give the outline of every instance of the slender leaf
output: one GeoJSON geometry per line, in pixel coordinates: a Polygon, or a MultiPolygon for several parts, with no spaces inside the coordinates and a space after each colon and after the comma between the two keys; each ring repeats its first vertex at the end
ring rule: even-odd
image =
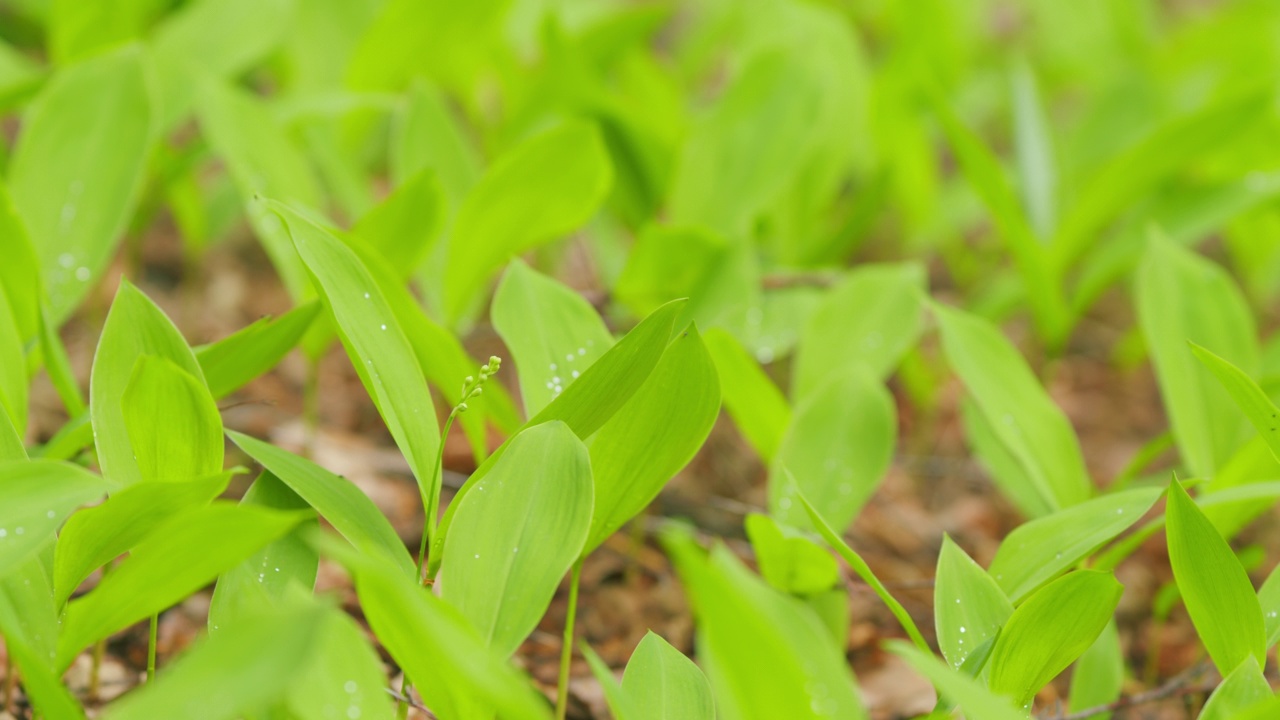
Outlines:
{"type": "Polygon", "coordinates": [[[321,304],[312,302],[295,308],[276,318],[263,318],[215,342],[195,348],[195,354],[209,387],[209,392],[216,398],[225,397],[277,365],[291,349],[296,346],[321,310],[321,304]]]}
{"type": "Polygon", "coordinates": [[[946,535],[939,556],[935,580],[934,608],[938,645],[943,655],[953,667],[961,667],[972,653],[984,643],[996,637],[1013,611],[1013,606],[995,581],[957,545],[946,535]]]}
{"type": "Polygon", "coordinates": [[[797,595],[814,594],[829,590],[840,582],[840,572],[834,559],[827,550],[794,529],[781,525],[767,515],[752,513],[747,516],[744,524],[754,552],[760,573],[768,583],[780,591],[797,595]]]}
{"type": "Polygon", "coordinates": [[[56,530],[75,508],[103,496],[109,486],[103,479],[75,465],[49,460],[24,460],[0,460],[0,487],[4,487],[4,501],[0,506],[0,579],[22,567],[53,538],[56,530]]]}
{"type": "Polygon", "coordinates": [[[964,709],[966,716],[986,720],[1025,720],[1026,714],[1015,709],[1006,698],[994,694],[980,683],[961,671],[952,669],[929,653],[903,641],[891,640],[886,643],[887,649],[905,660],[918,672],[925,676],[941,693],[964,709]]]}
{"type": "MultiPolygon", "coordinates": [[[[1068,706],[1071,712],[1080,712],[1092,708],[1110,704],[1119,698],[1123,689],[1126,663],[1116,623],[1114,617],[1091,646],[1081,655],[1072,672],[1068,706]]],[[[1098,720],[1110,720],[1111,713],[1106,712],[1097,714],[1098,720]]]]}
{"type": "Polygon", "coordinates": [[[1214,375],[1257,431],[1275,458],[1280,461],[1280,411],[1270,398],[1247,373],[1211,351],[1192,342],[1191,351],[1214,375]]]}
{"type": "Polygon", "coordinates": [[[714,360],[725,407],[740,431],[765,462],[770,462],[775,457],[791,419],[791,409],[781,391],[765,373],[755,359],[746,352],[739,341],[723,329],[712,328],[702,335],[708,351],[714,360]]]}

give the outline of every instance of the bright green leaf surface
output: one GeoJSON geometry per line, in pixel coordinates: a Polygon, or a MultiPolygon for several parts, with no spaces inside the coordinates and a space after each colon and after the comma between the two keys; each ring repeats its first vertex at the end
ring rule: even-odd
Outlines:
{"type": "Polygon", "coordinates": [[[1191,343],[1191,351],[1214,375],[1252,424],[1275,458],[1280,460],[1280,410],[1250,376],[1228,361],[1201,346],[1191,343]]]}
{"type": "Polygon", "coordinates": [[[1264,623],[1268,649],[1280,640],[1280,571],[1273,569],[1258,592],[1258,600],[1264,616],[1264,623]]]}
{"type": "Polygon", "coordinates": [[[228,430],[228,437],[312,507],[344,537],[363,553],[385,559],[410,577],[414,574],[413,562],[405,546],[387,520],[369,498],[350,482],[303,458],[246,435],[228,430]]]}
{"type": "Polygon", "coordinates": [[[904,641],[891,640],[886,643],[888,650],[905,659],[915,670],[923,675],[948,698],[965,710],[967,716],[984,720],[1025,720],[1026,714],[1014,709],[1007,699],[994,694],[980,683],[964,673],[952,669],[929,653],[921,650],[904,641]]]}
{"type": "Polygon", "coordinates": [[[638,712],[637,719],[646,718],[653,720],[714,720],[715,710],[710,687],[704,674],[692,661],[657,634],[649,631],[637,646],[628,663],[622,681],[622,689],[638,712]]]}
{"type": "Polygon", "coordinates": [[[948,536],[944,536],[935,578],[934,607],[936,632],[939,647],[943,655],[953,667],[960,667],[974,650],[998,633],[1013,612],[1013,606],[995,581],[957,545],[948,536]]]}
{"type": "Polygon", "coordinates": [[[640,720],[643,716],[630,695],[624,693],[612,670],[605,663],[587,644],[581,643],[581,651],[603,692],[607,705],[615,720],[640,720]]]}
{"type": "Polygon", "coordinates": [[[794,475],[798,488],[832,526],[841,529],[847,528],[879,485],[891,463],[897,432],[896,409],[889,391],[863,369],[852,368],[830,379],[798,406],[770,470],[769,483],[770,509],[779,520],[803,529],[811,527],[806,514],[790,493],[784,474],[788,472],[794,475]]]}
{"type": "Polygon", "coordinates": [[[165,358],[142,354],[137,360],[120,402],[127,433],[142,480],[148,482],[182,482],[213,474],[222,469],[224,449],[223,426],[214,400],[203,382],[165,358]]]}
{"type": "Polygon", "coordinates": [[[775,456],[791,419],[791,409],[782,393],[753,357],[748,354],[739,341],[723,329],[712,328],[702,335],[708,351],[715,362],[725,408],[740,431],[765,462],[770,462],[775,456]]]}
{"type": "Polygon", "coordinates": [[[168,360],[203,383],[203,376],[194,355],[178,330],[156,305],[132,284],[122,280],[106,320],[94,358],[90,381],[90,406],[94,438],[99,462],[104,476],[115,485],[128,486],[144,479],[143,471],[132,447],[121,400],[131,380],[138,356],[151,355],[168,360]]]}
{"type": "Polygon", "coordinates": [[[50,460],[0,460],[0,483],[5,497],[0,506],[0,578],[18,569],[45,546],[68,515],[81,505],[101,497],[109,487],[103,479],[77,466],[50,460]]]}
{"type": "MultiPolygon", "coordinates": [[[[1126,662],[1116,622],[1113,618],[1091,646],[1081,655],[1072,672],[1068,706],[1070,711],[1077,712],[1112,703],[1120,697],[1124,686],[1126,662]]],[[[1112,713],[1100,713],[1097,720],[1109,720],[1112,713]]]]}
{"type": "Polygon", "coordinates": [[[406,181],[381,203],[362,216],[351,232],[373,248],[406,278],[422,264],[423,260],[432,249],[442,226],[447,208],[442,189],[434,171],[426,168],[406,181]]]}
{"type": "Polygon", "coordinates": [[[0,181],[0,250],[5,253],[6,263],[0,263],[0,287],[6,296],[23,339],[30,338],[36,333],[40,323],[41,307],[41,278],[40,263],[25,224],[15,208],[8,186],[0,181]]]}
{"type": "Polygon", "coordinates": [[[489,647],[503,657],[511,655],[538,624],[566,573],[580,554],[592,519],[592,468],[587,449],[565,424],[554,421],[526,429],[513,438],[504,454],[459,503],[452,532],[447,536],[439,581],[441,597],[467,617],[489,647]]]}
{"type": "Polygon", "coordinates": [[[1251,656],[1261,664],[1265,662],[1266,633],[1262,611],[1249,579],[1230,547],[1175,478],[1169,489],[1166,532],[1169,555],[1175,579],[1195,628],[1214,663],[1224,675],[1251,656]]]}
{"type": "Polygon", "coordinates": [[[1206,367],[1198,363],[1187,341],[1200,344],[1250,374],[1260,362],[1255,325],[1247,303],[1229,275],[1216,264],[1154,235],[1136,275],[1136,295],[1139,324],[1146,340],[1180,454],[1194,476],[1211,479],[1244,440],[1240,412],[1206,367]]]}
{"type": "Polygon", "coordinates": [[[655,499],[665,484],[690,461],[708,436],[718,415],[720,406],[719,383],[714,365],[695,327],[691,326],[673,340],[655,367],[632,397],[591,437],[590,454],[595,483],[595,509],[591,521],[591,531],[583,552],[590,552],[655,499]]]}
{"type": "Polygon", "coordinates": [[[604,199],[613,178],[608,155],[597,128],[577,120],[566,122],[528,139],[499,158],[474,187],[460,208],[451,233],[445,275],[445,316],[453,320],[461,316],[476,292],[494,270],[515,255],[570,232],[587,221],[604,199]]]}
{"type": "Polygon", "coordinates": [[[263,546],[288,532],[310,513],[288,513],[226,503],[215,503],[209,506],[190,509],[172,516],[132,549],[129,557],[104,578],[92,592],[69,603],[58,644],[58,668],[66,668],[83,648],[135,622],[155,614],[180,601],[263,546]]]}
{"type": "Polygon", "coordinates": [[[1029,482],[1053,510],[1083,502],[1091,494],[1091,483],[1084,465],[1078,441],[1070,422],[1047,394],[1014,346],[990,323],[959,310],[936,304],[932,307],[941,332],[943,348],[950,363],[962,380],[996,436],[1021,466],[1029,482]]]}
{"type": "Polygon", "coordinates": [[[364,720],[391,720],[394,716],[394,702],[385,689],[387,684],[381,658],[369,643],[364,630],[349,616],[340,610],[328,609],[318,630],[320,636],[309,658],[295,679],[284,687],[287,697],[287,705],[295,718],[355,717],[364,720]]]}
{"type": "Polygon", "coordinates": [[[987,570],[1013,602],[1017,603],[1038,587],[1069,568],[1138,521],[1158,500],[1163,491],[1157,488],[1143,488],[1107,495],[1026,523],[1016,528],[1005,538],[987,570]]]}
{"type": "Polygon", "coordinates": [[[322,309],[320,303],[314,302],[295,308],[276,318],[263,318],[215,342],[195,348],[195,353],[209,387],[209,392],[216,398],[223,398],[276,366],[293,347],[297,345],[322,309]]]}
{"type": "Polygon", "coordinates": [[[517,259],[510,264],[494,296],[491,314],[493,325],[514,357],[526,415],[532,417],[540,412],[584,371],[613,346],[614,339],[596,310],[582,296],[556,281],[533,270],[517,259]]]}
{"type": "Polygon", "coordinates": [[[25,432],[28,412],[28,381],[23,339],[7,295],[0,287],[0,411],[5,414],[20,436],[25,432]]]}
{"type": "Polygon", "coordinates": [[[990,660],[990,686],[993,691],[1013,698],[1018,705],[1025,706],[1034,698],[1035,694],[1087,650],[1109,622],[1124,590],[1111,573],[1077,571],[1058,579],[1038,590],[1012,613],[995,643],[990,660]]]}
{"type": "Polygon", "coordinates": [[[231,476],[229,472],[173,483],[142,483],[125,488],[100,505],[77,512],[68,519],[59,534],[54,565],[54,587],[57,604],[60,608],[83,581],[94,571],[134,547],[164,521],[183,510],[210,502],[225,489],[231,476]]]}
{"type": "Polygon", "coordinates": [[[750,513],[744,523],[761,574],[772,586],[783,592],[800,595],[812,594],[829,590],[840,581],[839,569],[829,551],[790,528],[780,525],[771,517],[757,513],[750,513]]]}
{"type": "Polygon", "coordinates": [[[1237,720],[1241,712],[1247,710],[1263,701],[1274,697],[1274,693],[1257,660],[1252,657],[1246,657],[1222,682],[1214,691],[1198,716],[1198,720],[1237,720]]]}

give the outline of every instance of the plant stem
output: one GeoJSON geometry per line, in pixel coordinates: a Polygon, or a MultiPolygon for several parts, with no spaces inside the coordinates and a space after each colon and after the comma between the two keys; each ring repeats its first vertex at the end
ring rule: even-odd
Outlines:
{"type": "Polygon", "coordinates": [[[417,562],[417,572],[419,580],[424,585],[428,584],[429,579],[423,572],[425,566],[428,546],[434,538],[436,521],[436,517],[438,513],[444,449],[451,427],[458,412],[456,408],[450,412],[442,432],[433,469],[433,476],[429,485],[429,489],[424,495],[424,524],[417,562]]]}
{"type": "Polygon", "coordinates": [[[407,673],[404,673],[402,680],[401,688],[397,699],[396,720],[407,720],[409,708],[409,682],[407,673]]]}
{"type": "Polygon", "coordinates": [[[568,605],[561,654],[557,691],[555,716],[557,720],[564,720],[567,712],[568,688],[569,674],[574,638],[576,612],[583,559],[579,558],[575,563],[571,571],[568,605]]]}
{"type": "Polygon", "coordinates": [[[158,637],[158,623],[159,613],[155,613],[150,620],[146,682],[150,684],[154,679],[156,668],[156,649],[158,637]]]}
{"type": "Polygon", "coordinates": [[[100,670],[106,647],[106,638],[100,640],[94,645],[88,683],[87,695],[89,700],[95,702],[98,700],[100,688],[100,670]]]}
{"type": "Polygon", "coordinates": [[[5,663],[5,679],[3,689],[3,696],[0,700],[0,710],[8,714],[13,714],[13,707],[15,698],[16,682],[16,668],[11,655],[7,655],[5,663]]]}

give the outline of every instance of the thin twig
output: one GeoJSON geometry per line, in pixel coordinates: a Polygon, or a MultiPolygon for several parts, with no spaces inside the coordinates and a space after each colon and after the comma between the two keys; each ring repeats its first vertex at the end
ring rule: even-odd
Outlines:
{"type": "Polygon", "coordinates": [[[1208,662],[1204,661],[1184,671],[1161,686],[1145,692],[1122,697],[1110,703],[1075,712],[1064,716],[1059,714],[1044,717],[1043,720],[1083,720],[1099,715],[1144,704],[1196,694],[1210,692],[1216,687],[1217,683],[1195,683],[1213,667],[1208,662]]]}
{"type": "Polygon", "coordinates": [[[385,692],[398,702],[414,708],[426,714],[428,720],[438,720],[437,716],[428,708],[406,694],[401,693],[392,688],[384,688],[385,692]]]}

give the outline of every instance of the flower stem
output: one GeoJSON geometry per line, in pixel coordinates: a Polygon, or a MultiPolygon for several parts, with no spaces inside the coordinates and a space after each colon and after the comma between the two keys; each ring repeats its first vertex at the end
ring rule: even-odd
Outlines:
{"type": "Polygon", "coordinates": [[[573,566],[571,573],[568,605],[561,654],[557,691],[555,716],[557,720],[564,720],[567,712],[568,686],[570,665],[574,640],[576,609],[577,605],[583,560],[579,558],[573,566]]]}
{"type": "Polygon", "coordinates": [[[156,651],[158,636],[158,623],[159,613],[151,615],[150,623],[148,649],[147,668],[146,681],[148,684],[154,681],[156,669],[156,651]]]}

